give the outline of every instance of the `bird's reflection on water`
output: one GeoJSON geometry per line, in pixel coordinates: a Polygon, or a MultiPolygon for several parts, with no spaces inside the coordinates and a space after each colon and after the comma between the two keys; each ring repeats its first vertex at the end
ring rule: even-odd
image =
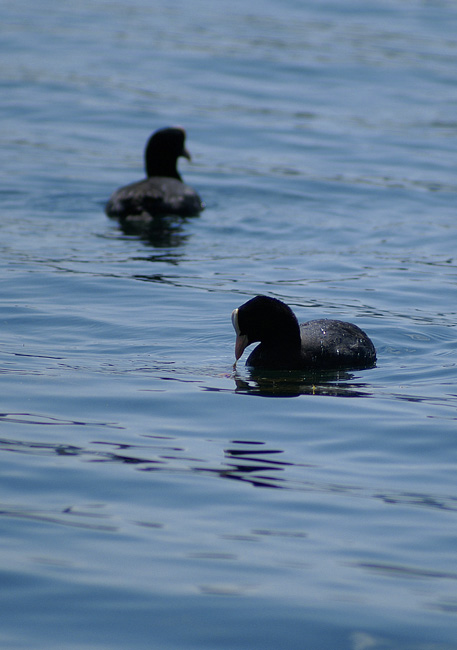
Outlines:
{"type": "Polygon", "coordinates": [[[284,372],[247,369],[241,374],[234,368],[233,378],[236,383],[236,393],[249,394],[266,397],[297,397],[301,395],[314,395],[348,397],[367,397],[371,396],[369,385],[356,379],[356,374],[344,370],[330,371],[288,371],[284,372]]]}
{"type": "Polygon", "coordinates": [[[146,243],[157,248],[177,248],[184,245],[190,237],[189,233],[184,232],[184,225],[192,218],[171,215],[167,216],[152,217],[149,215],[140,215],[138,216],[130,216],[119,221],[120,228],[125,235],[138,237],[146,243]]]}

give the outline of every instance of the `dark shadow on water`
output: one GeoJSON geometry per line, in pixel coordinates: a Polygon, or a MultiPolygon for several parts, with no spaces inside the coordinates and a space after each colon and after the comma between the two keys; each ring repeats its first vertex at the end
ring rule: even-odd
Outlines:
{"type": "Polygon", "coordinates": [[[244,394],[266,397],[297,397],[303,395],[314,395],[348,397],[368,397],[372,395],[369,385],[357,380],[354,374],[345,370],[329,371],[290,371],[284,372],[248,369],[242,377],[235,369],[233,377],[236,385],[236,392],[244,394]]]}
{"type": "Polygon", "coordinates": [[[222,478],[230,479],[249,483],[255,487],[281,488],[285,478],[281,479],[278,473],[282,472],[289,466],[294,464],[278,457],[285,452],[283,450],[266,448],[264,442],[258,442],[234,440],[231,447],[224,450],[225,461],[223,469],[212,470],[222,478]]]}
{"type": "MultiPolygon", "coordinates": [[[[92,465],[115,464],[129,466],[132,470],[149,473],[166,472],[168,476],[188,474],[206,475],[238,482],[258,488],[268,488],[337,495],[343,498],[354,496],[380,502],[386,506],[404,508],[405,506],[428,510],[457,512],[457,498],[453,495],[440,495],[392,489],[381,491],[375,488],[368,490],[349,483],[335,483],[331,478],[317,479],[312,470],[319,466],[299,459],[287,446],[280,443],[282,432],[278,429],[275,443],[249,438],[243,440],[241,431],[238,437],[222,443],[213,441],[217,448],[217,454],[193,453],[188,441],[182,441],[166,435],[141,434],[141,444],[104,440],[94,440],[82,447],[66,442],[52,442],[34,439],[0,438],[0,452],[39,457],[55,457],[67,464],[70,457],[92,465]]],[[[35,498],[29,502],[26,497],[22,504],[14,505],[0,502],[0,521],[5,517],[27,518],[46,522],[104,530],[115,530],[117,525],[105,511],[104,504],[97,504],[95,509],[91,506],[67,506],[63,509],[49,508],[37,508],[35,498]]],[[[35,426],[46,422],[31,414],[19,414],[21,419],[10,420],[18,424],[35,426]]],[[[147,521],[140,525],[157,528],[161,523],[147,521]]],[[[85,423],[77,422],[78,427],[85,423]]]]}

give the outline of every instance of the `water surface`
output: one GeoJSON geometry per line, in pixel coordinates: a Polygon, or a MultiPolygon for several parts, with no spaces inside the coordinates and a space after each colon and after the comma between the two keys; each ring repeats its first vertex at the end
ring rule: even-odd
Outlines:
{"type": "Polygon", "coordinates": [[[0,506],[1,646],[10,649],[197,649],[450,650],[455,648],[457,603],[456,381],[455,294],[457,280],[455,210],[457,10],[452,2],[309,2],[262,0],[252,3],[111,1],[37,4],[22,0],[4,8],[1,81],[2,98],[1,235],[0,453],[2,493],[0,506]],[[234,371],[234,337],[230,312],[258,292],[290,303],[300,320],[333,316],[355,322],[369,333],[379,353],[376,369],[328,374],[252,373],[240,362],[234,371]],[[142,151],[150,132],[169,123],[185,126],[193,162],[181,161],[181,174],[205,198],[206,211],[193,219],[168,219],[148,237],[122,231],[102,211],[113,189],[142,177],[142,151]]]}

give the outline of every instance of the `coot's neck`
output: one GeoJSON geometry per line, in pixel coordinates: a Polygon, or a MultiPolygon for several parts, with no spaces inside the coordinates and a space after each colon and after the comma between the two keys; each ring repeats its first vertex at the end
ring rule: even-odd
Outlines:
{"type": "Polygon", "coordinates": [[[272,336],[265,339],[262,342],[266,344],[271,345],[292,351],[299,350],[301,349],[301,344],[300,327],[296,318],[292,313],[280,323],[272,336]]]}
{"type": "Polygon", "coordinates": [[[146,173],[148,177],[156,177],[156,176],[173,178],[182,181],[182,179],[177,169],[177,162],[176,157],[162,154],[159,158],[150,153],[146,152],[145,159],[145,163],[146,173]]]}
{"type": "Polygon", "coordinates": [[[298,366],[301,355],[301,342],[300,327],[294,315],[291,314],[292,318],[289,317],[276,324],[277,326],[268,333],[264,333],[259,344],[251,353],[246,363],[258,368],[266,368],[274,370],[278,370],[286,368],[292,369],[298,366]]]}
{"type": "Polygon", "coordinates": [[[284,309],[285,306],[281,305],[281,310],[277,312],[269,318],[267,316],[260,327],[258,339],[264,347],[293,351],[299,350],[301,346],[300,326],[293,312],[288,308],[284,309]]]}

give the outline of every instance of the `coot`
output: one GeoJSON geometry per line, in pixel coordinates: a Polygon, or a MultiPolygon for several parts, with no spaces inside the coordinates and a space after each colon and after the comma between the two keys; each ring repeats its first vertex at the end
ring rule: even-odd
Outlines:
{"type": "Polygon", "coordinates": [[[153,133],[148,142],[145,151],[145,166],[147,178],[120,188],[112,194],[106,206],[105,211],[108,216],[122,220],[144,216],[145,218],[166,215],[193,216],[199,213],[204,207],[200,197],[194,189],[184,183],[177,169],[177,159],[182,156],[190,160],[190,155],[185,146],[185,131],[181,128],[164,128],[153,133]]]}
{"type": "Polygon", "coordinates": [[[321,319],[299,324],[292,310],[280,300],[261,295],[252,299],[233,311],[231,319],[236,332],[235,357],[237,361],[247,346],[255,342],[260,342],[247,359],[246,365],[254,368],[278,370],[311,369],[349,369],[374,367],[376,360],[376,353],[373,343],[361,329],[353,324],[337,320],[321,319]]]}

